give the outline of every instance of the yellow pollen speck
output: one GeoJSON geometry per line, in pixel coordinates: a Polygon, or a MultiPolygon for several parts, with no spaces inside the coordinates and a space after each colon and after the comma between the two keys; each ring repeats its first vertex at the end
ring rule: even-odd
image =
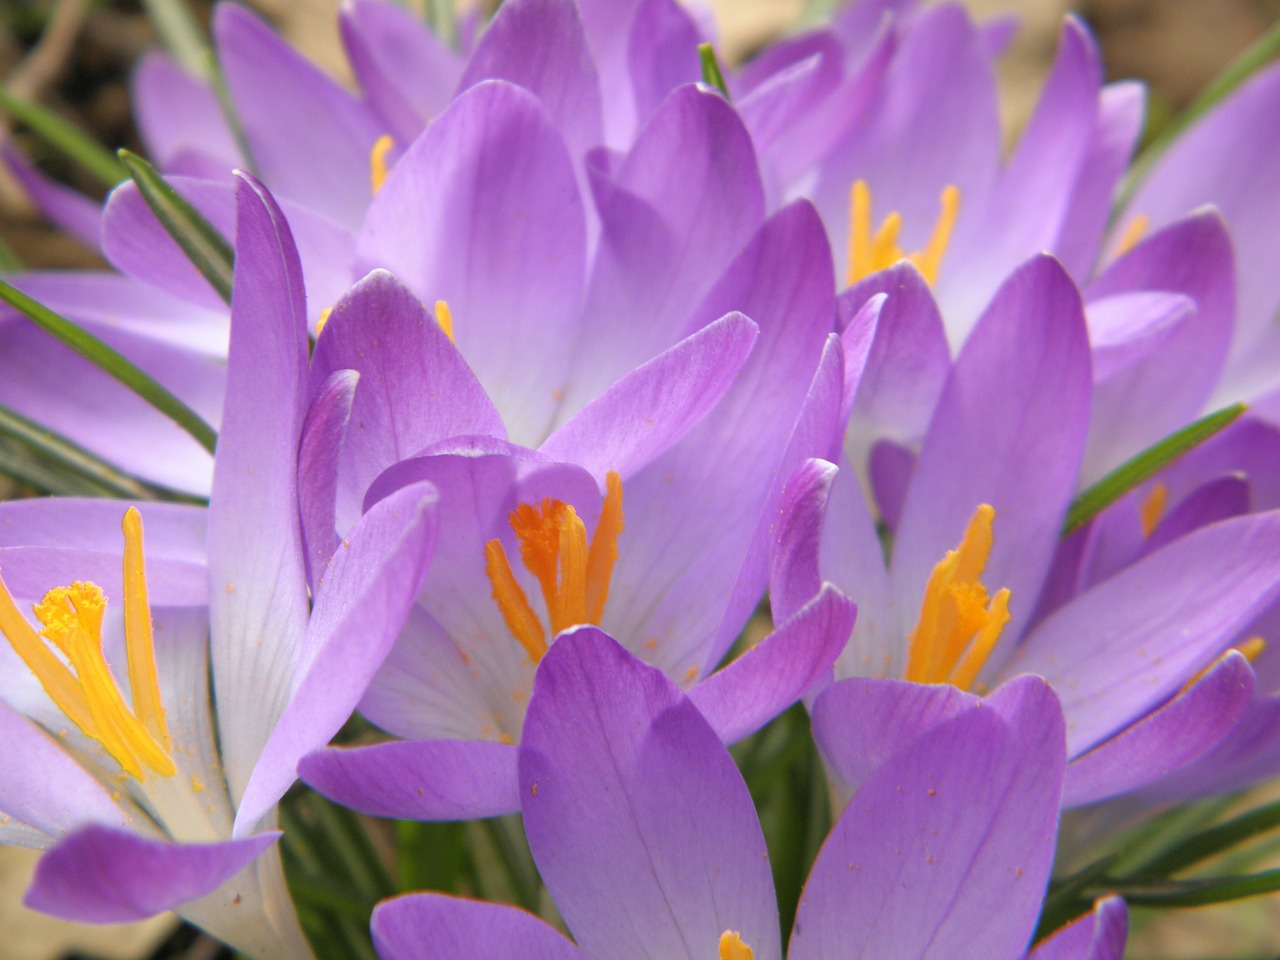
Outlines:
{"type": "Polygon", "coordinates": [[[1150,218],[1145,215],[1138,215],[1131,220],[1117,241],[1114,254],[1117,258],[1127,253],[1135,247],[1149,228],[1150,218]]]}
{"type": "Polygon", "coordinates": [[[1151,537],[1163,516],[1168,502],[1168,487],[1162,482],[1156,482],[1139,507],[1139,513],[1144,536],[1151,537]]]}
{"type": "Polygon", "coordinates": [[[538,792],[538,783],[534,782],[531,786],[531,796],[536,797],[538,792]]]}
{"type": "Polygon", "coordinates": [[[171,756],[172,748],[159,687],[144,566],[141,518],[136,509],[130,507],[124,515],[123,596],[126,655],[133,704],[128,706],[103,652],[102,624],[107,601],[98,585],[80,581],[48,591],[33,611],[43,628],[38,634],[21,614],[5,583],[0,579],[0,629],[20,658],[37,677],[52,701],[85,735],[99,742],[127,774],[143,781],[146,768],[165,777],[177,772],[171,756]],[[66,662],[55,655],[49,647],[59,650],[66,662]]]}
{"type": "Polygon", "coordinates": [[[872,193],[864,180],[857,180],[851,189],[849,251],[847,283],[851,285],[904,259],[914,263],[930,287],[936,282],[958,215],[960,196],[959,189],[952,184],[944,188],[940,196],[940,211],[932,232],[924,247],[910,254],[905,253],[897,243],[903,220],[897,212],[891,212],[873,234],[872,227],[872,193]]]}
{"type": "Polygon", "coordinates": [[[204,790],[204,786],[200,779],[192,772],[190,779],[191,787],[194,793],[202,793],[204,790]]]}
{"type": "Polygon", "coordinates": [[[692,666],[688,668],[685,674],[685,683],[690,683],[698,676],[698,667],[692,666]]]}
{"type": "MultiPolygon", "coordinates": [[[[552,637],[575,625],[600,623],[607,601],[612,571],[618,552],[617,541],[623,529],[622,487],[619,475],[611,470],[606,476],[606,492],[593,535],[588,541],[585,525],[571,505],[547,498],[538,507],[524,503],[510,513],[510,523],[519,542],[522,564],[540,585],[550,624],[552,637]]],[[[510,631],[536,664],[548,648],[547,634],[514,574],[501,541],[494,539],[485,546],[485,571],[493,587],[493,596],[510,631]]]]}
{"type": "Polygon", "coordinates": [[[1003,588],[990,598],[980,579],[994,541],[993,530],[995,509],[983,503],[976,509],[956,550],[950,551],[935,566],[926,585],[918,625],[910,635],[905,680],[919,683],[948,683],[967,691],[985,664],[1010,616],[1008,611],[1009,589],[1003,588]]]}
{"type": "Polygon", "coordinates": [[[442,300],[437,300],[434,305],[434,316],[439,327],[451,341],[456,343],[454,336],[453,320],[451,311],[446,301],[442,300]]]}
{"type": "Polygon", "coordinates": [[[754,960],[754,951],[742,941],[739,932],[726,930],[719,938],[719,960],[754,960]]]}
{"type": "Polygon", "coordinates": [[[369,162],[371,186],[371,191],[374,195],[380,190],[388,175],[387,156],[394,145],[394,138],[388,134],[384,134],[375,141],[371,149],[369,162]]]}

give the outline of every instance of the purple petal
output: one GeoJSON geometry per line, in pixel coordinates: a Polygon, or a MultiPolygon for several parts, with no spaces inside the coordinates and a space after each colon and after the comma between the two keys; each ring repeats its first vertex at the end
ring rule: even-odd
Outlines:
{"type": "Polygon", "coordinates": [[[1133,565],[1054,612],[1030,634],[1000,671],[1003,677],[1025,672],[1044,676],[1060,693],[1068,720],[1069,749],[1073,757],[1095,746],[1172,695],[1191,675],[1223,651],[1240,630],[1280,595],[1280,514],[1267,513],[1230,520],[1194,532],[1133,565]]]}
{"type": "Polygon", "coordinates": [[[245,135],[256,171],[277,193],[353,229],[359,225],[371,198],[370,153],[376,139],[385,132],[369,109],[303,57],[246,8],[226,4],[215,11],[212,28],[228,90],[245,135]]]}
{"type": "MultiPolygon", "coordinates": [[[[41,498],[0,502],[0,546],[57,546],[119,553],[121,542],[121,519],[129,504],[125,501],[69,498],[41,498]]],[[[207,512],[204,508],[179,504],[137,503],[145,523],[147,559],[169,559],[204,563],[207,512]]]]}
{"type": "Polygon", "coordinates": [[[602,485],[606,473],[614,470],[626,479],[693,429],[730,388],[757,341],[759,330],[755,323],[740,314],[729,314],[686,338],[667,351],[628,374],[563,424],[538,448],[550,458],[578,463],[594,475],[602,485]]]}
{"type": "Polygon", "coordinates": [[[281,836],[277,831],[220,843],[181,844],[100,826],[90,826],[73,833],[43,856],[38,864],[33,882],[24,900],[26,906],[65,919],[94,923],[121,923],[141,920],[206,895],[235,875],[281,836]]]}
{"type": "Polygon", "coordinates": [[[1270,696],[1256,699],[1234,730],[1216,747],[1195,764],[1176,774],[1168,782],[1158,784],[1147,792],[1147,796],[1161,803],[1171,800],[1187,801],[1210,795],[1221,795],[1275,776],[1280,770],[1280,742],[1274,734],[1280,721],[1280,697],[1270,696]]]}
{"type": "Polygon", "coordinates": [[[408,486],[375,504],[348,535],[317,583],[314,608],[294,671],[295,681],[291,696],[264,746],[237,809],[236,832],[243,835],[276,803],[296,777],[297,763],[305,754],[325,744],[345,723],[398,635],[424,577],[434,544],[436,491],[428,484],[408,486]]]}
{"type": "Polygon", "coordinates": [[[11,817],[54,839],[85,823],[93,822],[126,828],[129,818],[112,800],[107,791],[88,771],[73,760],[69,752],[34,722],[0,702],[0,738],[5,744],[5,769],[0,785],[0,810],[6,823],[11,817]]]}
{"type": "Polygon", "coordinates": [[[775,538],[770,554],[770,575],[769,584],[771,611],[776,623],[788,619],[819,593],[823,583],[819,564],[820,547],[828,500],[838,469],[826,461],[811,459],[792,475],[785,486],[775,531],[775,538]]]}
{"type": "Polygon", "coordinates": [[[1070,205],[1061,223],[1053,250],[1072,276],[1083,282],[1097,259],[1101,239],[1113,208],[1117,186],[1126,169],[1143,127],[1146,91],[1143,84],[1132,82],[1121,82],[1104,87],[1099,96],[1097,118],[1089,149],[1079,170],[1070,205]]]}
{"type": "Polygon", "coordinates": [[[540,665],[521,744],[520,781],[527,835],[540,872],[575,938],[588,954],[613,958],[703,957],[713,950],[723,930],[737,930],[761,960],[780,958],[776,908],[766,852],[750,796],[726,749],[701,715],[663,674],[640,663],[597,629],[581,628],[560,636],[540,665]]]}
{"type": "Polygon", "coordinates": [[[627,56],[637,116],[642,123],[658,110],[664,99],[679,86],[700,81],[701,73],[698,57],[698,46],[705,38],[689,11],[673,0],[642,0],[638,5],[627,51],[627,56]]]}
{"type": "Polygon", "coordinates": [[[1143,555],[1150,554],[1183,536],[1204,526],[1247,513],[1250,509],[1250,485],[1248,480],[1239,476],[1225,476],[1204,484],[1179,503],[1162,518],[1145,545],[1143,555]]]}
{"type": "Polygon", "coordinates": [[[299,447],[299,504],[308,582],[314,585],[339,542],[335,521],[339,453],[350,421],[359,374],[351,370],[336,370],[324,380],[308,408],[302,429],[299,447]]]}
{"type": "Polygon", "coordinates": [[[1040,681],[1031,680],[996,695],[1012,701],[1007,719],[996,709],[972,709],[933,730],[870,777],[847,808],[818,855],[801,900],[788,955],[791,960],[810,960],[838,956],[921,958],[930,955],[998,958],[1019,956],[1033,931],[1052,860],[1064,763],[1061,714],[1052,691],[1040,681]]]}
{"type": "Polygon", "coordinates": [[[393,4],[371,0],[357,0],[339,9],[339,29],[353,72],[370,105],[381,117],[402,144],[409,143],[435,115],[444,109],[451,98],[462,68],[460,56],[439,40],[421,19],[408,10],[393,4]]]}
{"type": "Polygon", "coordinates": [[[206,83],[192,76],[185,68],[165,54],[153,51],[142,56],[134,71],[130,86],[136,122],[150,158],[166,171],[175,158],[194,150],[221,164],[226,175],[244,162],[213,89],[206,83]]]}
{"type": "Polygon", "coordinates": [[[1102,298],[1087,304],[1086,313],[1093,353],[1094,382],[1101,383],[1135,363],[1148,357],[1166,341],[1196,310],[1196,302],[1181,294],[1149,291],[1141,291],[1102,298]]]}
{"type": "Polygon", "coordinates": [[[1112,896],[1097,901],[1092,911],[1060,929],[1044,940],[1027,956],[1027,960],[1121,960],[1127,938],[1128,918],[1126,905],[1120,897],[1112,896]]]}
{"type": "Polygon", "coordinates": [[[544,921],[515,907],[436,894],[415,894],[384,901],[374,910],[372,925],[374,943],[382,960],[488,960],[517,954],[528,960],[586,960],[586,955],[544,921]]]}
{"type": "Polygon", "coordinates": [[[896,680],[852,678],[840,681],[818,695],[812,707],[813,734],[824,758],[847,785],[855,790],[885,763],[906,750],[925,733],[982,703],[979,698],[950,685],[925,685],[896,680]]]}
{"type": "Polygon", "coordinates": [[[1230,733],[1247,710],[1254,692],[1254,677],[1246,659],[1234,651],[1184,692],[1116,736],[1072,761],[1068,767],[1063,799],[1064,808],[1088,804],[1142,787],[1198,760],[1230,733]]]}
{"type": "Polygon", "coordinates": [[[1012,621],[1003,636],[1011,641],[1028,621],[1058,541],[1063,517],[1073,494],[1088,423],[1091,376],[1087,336],[1078,292],[1057,262],[1043,255],[1028,262],[1009,278],[973,331],[951,371],[924,442],[903,510],[893,550],[893,594],[900,609],[899,635],[907,633],[933,566],[958,543],[977,505],[987,503],[995,507],[994,543],[983,579],[992,589],[1010,588],[1012,621]]]}
{"type": "Polygon", "coordinates": [[[337,305],[315,347],[310,379],[313,390],[334,371],[345,369],[357,371],[362,381],[356,391],[352,419],[359,428],[349,432],[339,460],[338,519],[343,526],[355,521],[369,486],[383,470],[446,438],[457,435],[485,434],[506,438],[501,417],[454,345],[413,295],[395,277],[378,269],[354,286],[337,305]]]}
{"type": "MultiPolygon", "coordinates": [[[[581,327],[572,375],[560,413],[561,419],[574,412],[616,379],[690,333],[690,307],[702,299],[757,232],[763,217],[763,193],[753,147],[741,120],[720,94],[697,86],[683,86],[672,93],[646,125],[606,194],[597,196],[603,230],[584,314],[594,321],[581,327]]],[[[707,322],[731,310],[741,310],[763,327],[766,321],[742,302],[721,307],[707,322]]]]}
{"type": "Polygon", "coordinates": [[[427,821],[476,819],[518,812],[521,803],[517,778],[516,747],[502,743],[456,740],[393,741],[359,748],[327,748],[304,757],[298,769],[303,781],[333,801],[371,815],[427,821]]]}
{"type": "Polygon", "coordinates": [[[215,466],[209,518],[210,640],[224,762],[233,800],[241,796],[260,751],[286,704],[294,679],[293,668],[305,627],[309,607],[297,499],[297,450],[303,410],[307,356],[305,304],[300,264],[284,216],[264,188],[243,174],[237,189],[238,216],[227,395],[215,466]]]}
{"type": "Polygon", "coordinates": [[[1085,292],[1089,303],[1101,298],[1146,290],[1183,294],[1196,302],[1197,309],[1150,355],[1095,389],[1093,416],[1082,482],[1091,482],[1133,455],[1200,415],[1221,375],[1231,340],[1235,305],[1231,240],[1222,219],[1212,211],[1192,216],[1151,236],[1109,267],[1085,292]]]}
{"type": "Polygon", "coordinates": [[[505,418],[511,437],[530,447],[544,440],[566,380],[581,295],[586,254],[584,214],[572,164],[563,141],[535,97],[504,81],[486,81],[459,97],[401,157],[371,205],[358,246],[365,268],[387,267],[423,301],[447,300],[454,319],[457,346],[505,418]]]}
{"type": "Polygon", "coordinates": [[[876,437],[883,436],[914,446],[921,440],[935,410],[951,366],[951,354],[939,309],[927,284],[913,265],[905,262],[875,274],[855,286],[840,297],[841,315],[849,315],[873,294],[889,294],[880,313],[879,322],[856,397],[849,434],[850,459],[861,468],[876,437]]]}
{"type": "Polygon", "coordinates": [[[101,220],[99,207],[93,200],[45,176],[13,145],[5,139],[0,145],[0,154],[6,167],[12,173],[37,209],[51,222],[93,249],[98,249],[101,220]]]}
{"type": "Polygon", "coordinates": [[[601,144],[603,137],[599,78],[587,45],[580,14],[572,0],[513,0],[502,5],[482,36],[457,86],[459,93],[486,79],[503,79],[531,91],[540,100],[576,162],[581,162],[589,149],[601,144]]]}
{"type": "Polygon", "coordinates": [[[830,680],[832,665],[846,645],[856,617],[856,605],[832,586],[826,584],[818,595],[768,637],[688,692],[691,700],[725,743],[734,743],[763,726],[823,681],[830,680]]]}
{"type": "Polygon", "coordinates": [[[900,520],[906,492],[916,467],[916,455],[907,448],[888,440],[881,440],[872,447],[867,467],[869,480],[876,506],[883,522],[892,530],[896,528],[900,520]]]}

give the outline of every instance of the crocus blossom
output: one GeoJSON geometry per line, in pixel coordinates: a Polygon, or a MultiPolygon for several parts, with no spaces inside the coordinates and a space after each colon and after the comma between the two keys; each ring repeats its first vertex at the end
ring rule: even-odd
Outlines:
{"type": "Polygon", "coordinates": [[[241,181],[228,398],[210,509],[146,505],[137,510],[107,501],[14,502],[0,507],[6,589],[0,592],[5,664],[0,715],[14,758],[0,777],[0,839],[46,849],[26,902],[39,909],[77,920],[120,923],[172,908],[252,957],[309,956],[284,888],[275,842],[275,805],[290,784],[299,755],[329,739],[345,719],[403,620],[431,553],[433,492],[422,484],[406,488],[365,514],[316,583],[313,604],[308,598],[297,504],[297,454],[305,402],[306,338],[299,302],[299,264],[279,209],[261,187],[247,178],[241,181]],[[14,601],[44,595],[34,611],[42,626],[38,635],[14,601]],[[109,518],[124,515],[124,560],[109,518]],[[104,605],[103,588],[123,603],[123,621],[104,605]],[[128,664],[128,677],[114,673],[108,663],[128,664]],[[151,529],[150,547],[143,548],[143,518],[151,529]]]}
{"type": "MultiPolygon", "coordinates": [[[[1242,629],[1273,603],[1280,588],[1277,554],[1280,518],[1273,512],[1229,518],[1165,543],[1038,618],[1038,601],[1055,558],[1064,515],[1074,492],[1088,424],[1091,385],[1089,349],[1077,291],[1054,260],[1041,257],[1014,274],[979,321],[944,382],[902,500],[888,567],[863,495],[847,472],[813,461],[791,480],[773,568],[772,595],[775,614],[784,618],[826,579],[847,590],[859,605],[859,621],[836,675],[928,684],[910,722],[872,725],[889,732],[871,752],[894,749],[921,728],[975,700],[966,690],[987,691],[1024,672],[1042,676],[1058,690],[1066,717],[1070,766],[1064,802],[1083,803],[1140,786],[1198,758],[1229,732],[1246,709],[1254,687],[1254,676],[1241,654],[1223,655],[1242,629]]],[[[875,716],[897,701],[880,680],[848,680],[823,696],[856,699],[875,716]]],[[[859,782],[855,764],[834,763],[852,784],[859,782]]]]}
{"type": "MultiPolygon", "coordinates": [[[[520,802],[533,855],[574,941],[515,908],[431,894],[411,895],[383,903],[374,913],[373,934],[383,960],[488,957],[512,952],[544,958],[719,957],[723,960],[775,960],[783,955],[769,859],[749,793],[729,755],[696,706],[660,672],[647,667],[595,628],[580,628],[557,641],[540,668],[520,749],[520,802]]],[[[806,884],[787,955],[800,960],[829,957],[1024,956],[1051,863],[1064,761],[1062,716],[1044,682],[1028,678],[993,696],[986,706],[941,726],[871,776],[826,840],[806,884]]],[[[1123,905],[1111,900],[1082,927],[1071,927],[1040,946],[1034,956],[1118,958],[1123,946],[1123,905]]]]}

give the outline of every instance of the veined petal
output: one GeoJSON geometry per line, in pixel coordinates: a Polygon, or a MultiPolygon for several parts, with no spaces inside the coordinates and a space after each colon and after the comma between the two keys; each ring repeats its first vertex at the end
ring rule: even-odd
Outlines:
{"type": "Polygon", "coordinates": [[[408,740],[354,748],[329,748],[307,755],[300,764],[299,774],[307,784],[336,802],[371,815],[428,821],[473,819],[519,812],[521,802],[517,779],[516,746],[486,741],[446,740],[408,740]]]}
{"type": "Polygon", "coordinates": [[[257,182],[243,175],[237,189],[238,221],[227,395],[209,513],[210,641],[224,765],[233,800],[239,802],[261,749],[288,701],[309,609],[297,498],[297,454],[304,402],[307,340],[301,268],[288,227],[277,205],[257,182]]]}
{"type": "Polygon", "coordinates": [[[515,954],[528,960],[586,960],[587,955],[542,920],[515,907],[437,894],[415,894],[384,901],[374,911],[372,923],[373,939],[382,960],[485,960],[515,954]]]}
{"type": "Polygon", "coordinates": [[[596,628],[581,628],[561,636],[541,663],[521,744],[520,783],[527,835],[539,869],[577,941],[589,954],[626,960],[657,956],[697,960],[709,954],[725,929],[737,930],[761,960],[781,957],[773,887],[762,836],[748,792],[725,748],[697,710],[663,674],[639,662],[596,628]]]}

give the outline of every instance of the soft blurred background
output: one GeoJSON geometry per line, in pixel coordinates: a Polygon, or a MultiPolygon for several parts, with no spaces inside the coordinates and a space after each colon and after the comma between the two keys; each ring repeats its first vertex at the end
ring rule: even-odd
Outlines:
{"type": "MultiPolygon", "coordinates": [[[[1073,10],[1086,20],[1100,40],[1109,79],[1140,78],[1149,84],[1152,123],[1158,124],[1186,105],[1223,66],[1280,19],[1279,0],[966,0],[978,19],[1014,13],[1024,27],[1001,66],[1002,106],[1011,140],[1032,108],[1052,56],[1062,15],[1073,10]]],[[[157,44],[156,32],[140,3],[127,0],[0,0],[0,82],[15,94],[50,106],[107,145],[140,149],[130,119],[128,81],[131,65],[142,52],[157,44]]],[[[82,927],[24,911],[19,902],[35,860],[26,852],[0,847],[0,960],[213,960],[230,954],[162,916],[146,924],[123,927],[82,927]]],[[[1138,931],[1127,955],[1134,958],[1265,958],[1280,955],[1280,896],[1245,903],[1162,915],[1157,922],[1135,914],[1138,931]]],[[[769,40],[820,14],[828,0],[712,0],[725,59],[740,63],[769,40]]],[[[43,224],[12,180],[0,170],[0,237],[31,267],[81,267],[101,265],[96,254],[43,224]]],[[[335,75],[346,75],[334,20],[339,0],[255,0],[250,4],[271,19],[296,46],[335,75]]],[[[0,127],[46,170],[91,193],[100,189],[0,114],[0,127]]],[[[197,16],[207,20],[210,2],[191,0],[197,16]]]]}

